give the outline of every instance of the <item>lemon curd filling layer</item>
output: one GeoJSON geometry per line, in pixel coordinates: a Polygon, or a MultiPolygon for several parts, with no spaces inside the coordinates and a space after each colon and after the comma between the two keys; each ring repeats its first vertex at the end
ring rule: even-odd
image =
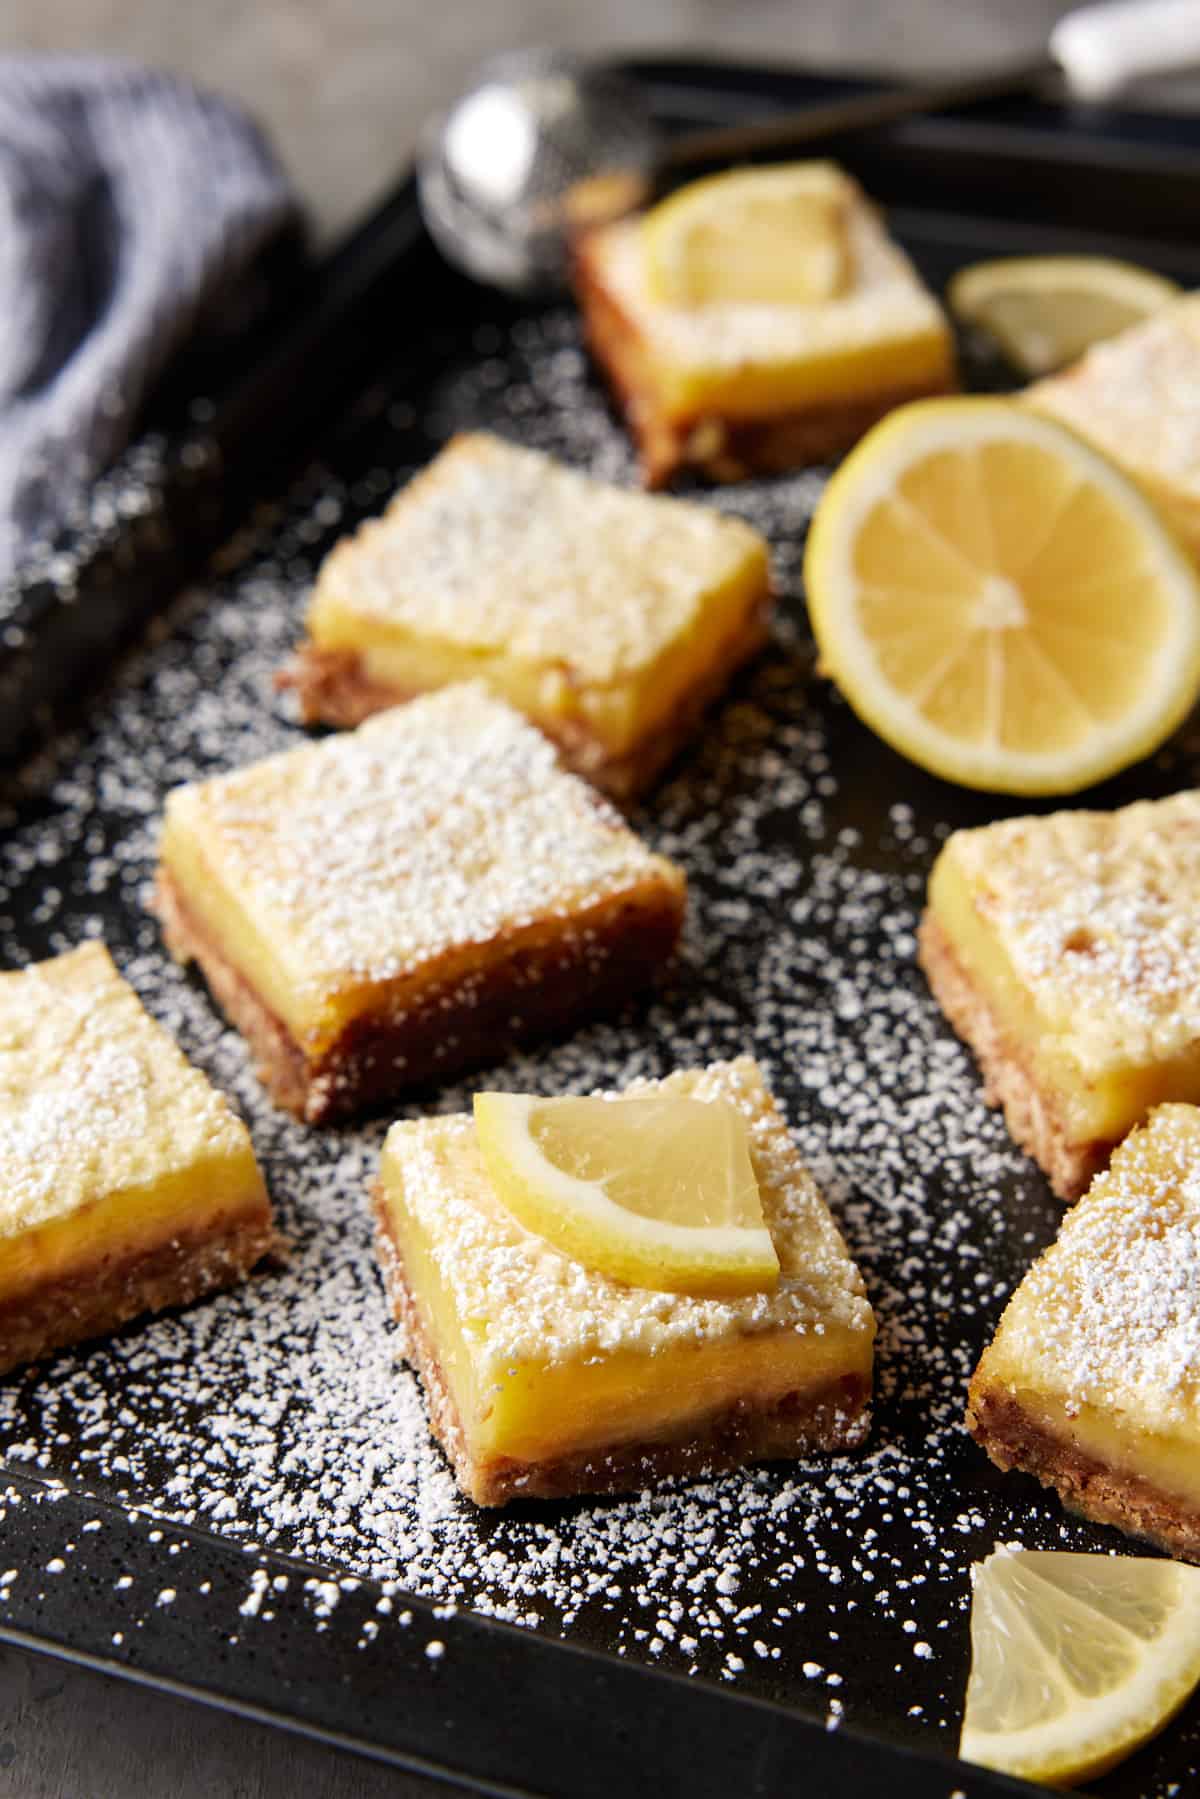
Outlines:
{"type": "Polygon", "coordinates": [[[1194,905],[1193,862],[1200,861],[1200,796],[1188,793],[1113,815],[1058,814],[1046,819],[1019,820],[950,840],[930,875],[928,906],[956,955],[1074,1141],[1118,1140],[1156,1104],[1200,1096],[1200,1018],[1196,1018],[1193,926],[1178,922],[1194,905]],[[1023,975],[1014,963],[1014,949],[1029,972],[1023,975]]]}
{"type": "MultiPolygon", "coordinates": [[[[1068,1404],[1058,1397],[1005,1382],[1006,1390],[1025,1418],[1062,1444],[1075,1447],[1118,1476],[1142,1479],[1164,1494],[1200,1512],[1200,1441],[1194,1436],[1149,1430],[1135,1418],[1123,1419],[1096,1406],[1074,1402],[1068,1404]]],[[[989,1371],[989,1387],[997,1380],[996,1369],[989,1371]]]]}
{"type": "Polygon", "coordinates": [[[516,1223],[490,1187],[471,1118],[451,1117],[395,1126],[385,1146],[381,1173],[382,1205],[415,1307],[451,1397],[472,1461],[539,1461],[605,1445],[671,1438],[739,1403],[760,1409],[793,1393],[814,1393],[848,1375],[870,1381],[874,1324],[859,1277],[821,1200],[799,1164],[753,1064],[739,1062],[662,1083],[701,1097],[729,1097],[747,1109],[764,1208],[780,1254],[781,1276],[777,1291],[724,1301],[653,1292],[616,1283],[557,1252],[516,1223]]]}

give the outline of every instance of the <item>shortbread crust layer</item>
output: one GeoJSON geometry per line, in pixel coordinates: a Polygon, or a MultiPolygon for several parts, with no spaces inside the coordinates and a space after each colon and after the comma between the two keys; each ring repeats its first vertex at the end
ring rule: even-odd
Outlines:
{"type": "Polygon", "coordinates": [[[219,1211],[198,1228],[175,1227],[167,1240],[126,1253],[118,1245],[106,1254],[0,1302],[0,1373],[52,1354],[62,1348],[112,1332],[139,1317],[186,1304],[239,1283],[266,1256],[279,1249],[280,1241],[261,1204],[241,1213],[219,1211]]]}
{"type": "Polygon", "coordinates": [[[387,1210],[376,1190],[375,1207],[387,1291],[427,1398],[432,1431],[448,1457],[460,1488],[479,1506],[499,1506],[518,1499],[561,1499],[581,1494],[635,1491],[672,1477],[699,1478],[756,1461],[794,1458],[813,1450],[834,1452],[857,1448],[867,1436],[872,1382],[858,1374],[844,1375],[764,1407],[740,1402],[661,1440],[621,1443],[532,1463],[499,1456],[486,1461],[472,1459],[440,1362],[404,1274],[387,1210]]]}
{"type": "Polygon", "coordinates": [[[918,931],[918,959],[936,1000],[950,1024],[971,1049],[984,1077],[984,1103],[1002,1108],[1009,1133],[1044,1169],[1056,1194],[1068,1203],[1078,1199],[1111,1156],[1115,1140],[1072,1141],[1057,1110],[1053,1095],[1040,1086],[996,1011],[965,969],[937,918],[927,911],[918,931]]]}

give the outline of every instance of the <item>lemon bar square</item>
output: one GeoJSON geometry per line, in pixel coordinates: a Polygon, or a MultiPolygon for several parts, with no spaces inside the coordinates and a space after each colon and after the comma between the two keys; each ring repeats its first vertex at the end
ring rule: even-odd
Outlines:
{"type": "Polygon", "coordinates": [[[855,1448],[866,1435],[872,1376],[874,1318],[858,1271],[754,1061],[741,1058],[630,1085],[625,1095],[664,1092],[736,1105],[747,1121],[752,1161],[781,1270],[776,1290],[733,1299],[699,1298],[629,1287],[570,1259],[521,1226],[501,1203],[489,1181],[471,1115],[432,1117],[394,1124],[386,1139],[375,1197],[380,1257],[391,1299],[428,1401],[431,1423],[464,1492],[481,1505],[586,1492],[631,1490],[671,1475],[697,1475],[757,1460],[855,1448]]]}
{"type": "Polygon", "coordinates": [[[984,1073],[988,1102],[1002,1105],[1011,1135],[1043,1166],[1060,1198],[1075,1200],[1121,1139],[1159,1102],[1200,1098],[1200,794],[1192,791],[1110,812],[1073,811],[1019,818],[951,835],[934,865],[920,937],[920,959],[943,1011],[974,1052],[984,1073]]]}
{"type": "Polygon", "coordinates": [[[676,945],[685,905],[685,877],[675,865],[648,850],[606,801],[560,766],[551,743],[480,682],[453,686],[365,722],[358,730],[298,748],[168,795],[156,901],[171,952],[199,963],[216,998],[252,1045],[261,1079],[278,1104],[313,1124],[349,1115],[402,1089],[499,1056],[513,1043],[572,1025],[649,982],[676,945]]]}
{"type": "Polygon", "coordinates": [[[721,302],[687,306],[659,301],[648,280],[642,217],[629,218],[582,234],[575,254],[574,283],[592,353],[609,380],[639,448],[645,483],[659,488],[687,467],[721,482],[828,460],[850,446],[886,412],[909,399],[953,390],[957,384],[952,334],[943,312],[856,183],[838,167],[813,164],[837,190],[846,270],[844,285],[827,299],[784,303],[721,302]]]}
{"type": "Polygon", "coordinates": [[[622,801],[643,790],[675,755],[734,672],[765,640],[771,603],[768,552],[763,538],[748,526],[705,507],[623,491],[485,433],[460,435],[376,517],[335,547],[321,568],[307,615],[307,638],[281,682],[296,687],[304,719],[351,726],[381,708],[461,678],[483,678],[555,741],[569,766],[622,801]]]}
{"type": "Polygon", "coordinates": [[[101,944],[91,942],[52,960],[0,975],[0,1372],[109,1331],[142,1314],[183,1303],[239,1281],[274,1244],[270,1205],[247,1131],[223,1096],[189,1063],[167,1032],[149,1017],[101,944]]]}
{"type": "Polygon", "coordinates": [[[1155,1542],[1175,1555],[1200,1561],[1200,1109],[1173,1102],[1159,1107],[1121,1145],[1014,1294],[970,1384],[967,1426],[998,1467],[1023,1469],[1059,1493],[1068,1508],[1155,1542]]]}
{"type": "Polygon", "coordinates": [[[1141,488],[1192,556],[1200,561],[1200,346],[1200,295],[1185,295],[1141,323],[1092,348],[1070,369],[1032,384],[1023,397],[1026,405],[1068,426],[1116,464],[1141,488]]]}

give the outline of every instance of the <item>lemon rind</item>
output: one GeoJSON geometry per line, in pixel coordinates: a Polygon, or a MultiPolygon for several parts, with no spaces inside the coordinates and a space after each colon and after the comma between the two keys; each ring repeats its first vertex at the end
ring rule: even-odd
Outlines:
{"type": "Polygon", "coordinates": [[[555,1169],[555,1189],[569,1200],[569,1210],[558,1209],[541,1198],[546,1163],[528,1131],[521,1128],[544,1096],[476,1093],[474,1111],[484,1161],[497,1194],[519,1222],[571,1257],[628,1284],[707,1296],[735,1296],[774,1288],[779,1276],[779,1261],[768,1227],[674,1226],[632,1214],[606,1197],[597,1185],[555,1169]],[[632,1245],[632,1254],[613,1247],[619,1241],[632,1245]]]}

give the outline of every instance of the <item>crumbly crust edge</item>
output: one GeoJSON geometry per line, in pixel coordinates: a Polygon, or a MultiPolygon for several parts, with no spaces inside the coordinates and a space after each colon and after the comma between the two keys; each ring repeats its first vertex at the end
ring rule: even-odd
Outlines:
{"type": "Polygon", "coordinates": [[[1026,1472],[1059,1495],[1066,1508],[1098,1523],[1113,1525],[1184,1559],[1200,1563],[1200,1514],[1146,1479],[1118,1471],[1031,1419],[1010,1392],[979,1377],[978,1372],[971,1384],[966,1415],[967,1429],[998,1468],[1026,1472]]]}
{"type": "Polygon", "coordinates": [[[975,1055],[984,1079],[984,1102],[1002,1108],[1010,1135],[1042,1166],[1056,1194],[1069,1204],[1077,1200],[1107,1163],[1117,1142],[1105,1139],[1071,1140],[1055,1107],[1054,1099],[1037,1081],[997,1015],[965,969],[942,926],[932,913],[926,910],[918,931],[918,959],[941,1011],[975,1055]]]}
{"type": "Polygon", "coordinates": [[[371,1189],[377,1228],[377,1250],[388,1295],[402,1332],[403,1354],[418,1374],[426,1397],[432,1432],[445,1451],[460,1489],[479,1506],[500,1506],[517,1499],[562,1499],[583,1494],[637,1491],[672,1477],[700,1478],[759,1460],[794,1458],[815,1450],[841,1453],[861,1446],[870,1423],[871,1382],[857,1374],[827,1381],[809,1391],[792,1393],[773,1405],[756,1408],[739,1403],[689,1428],[687,1435],[640,1443],[623,1442],[532,1463],[502,1458],[478,1463],[469,1454],[457,1409],[445,1381],[437,1351],[409,1285],[380,1184],[371,1189]]]}
{"type": "Polygon", "coordinates": [[[266,1255],[282,1252],[283,1244],[275,1230],[265,1195],[252,1207],[220,1214],[201,1229],[173,1226],[169,1238],[127,1256],[103,1254],[0,1303],[0,1373],[48,1356],[72,1344],[109,1334],[141,1315],[183,1305],[238,1283],[266,1255]]]}

